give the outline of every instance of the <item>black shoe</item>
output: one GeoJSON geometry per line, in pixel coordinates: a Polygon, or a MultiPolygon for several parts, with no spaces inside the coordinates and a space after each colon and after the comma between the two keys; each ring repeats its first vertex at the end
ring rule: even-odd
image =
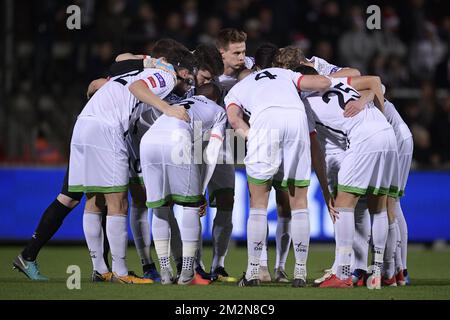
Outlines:
{"type": "Polygon", "coordinates": [[[215,268],[213,272],[213,274],[215,274],[219,276],[219,275],[225,277],[229,277],[229,274],[225,271],[224,267],[220,266],[216,268],[215,268]]]}
{"type": "Polygon", "coordinates": [[[216,277],[219,282],[237,282],[237,279],[229,275],[224,268],[225,267],[220,266],[218,267],[213,270],[212,275],[216,276],[216,277]]]}
{"type": "Polygon", "coordinates": [[[302,279],[294,279],[292,285],[292,287],[297,288],[301,287],[305,287],[306,285],[306,281],[302,279]]]}
{"type": "Polygon", "coordinates": [[[247,287],[256,286],[260,286],[260,280],[258,279],[247,280],[245,277],[245,273],[244,271],[242,278],[238,281],[237,285],[240,287],[247,287]]]}
{"type": "Polygon", "coordinates": [[[200,275],[202,279],[213,281],[217,280],[218,276],[215,274],[207,273],[201,266],[197,266],[196,270],[195,268],[196,273],[200,275]]]}

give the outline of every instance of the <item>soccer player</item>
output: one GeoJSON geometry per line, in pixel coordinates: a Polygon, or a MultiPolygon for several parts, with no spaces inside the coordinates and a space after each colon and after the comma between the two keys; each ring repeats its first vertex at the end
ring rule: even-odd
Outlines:
{"type": "Polygon", "coordinates": [[[143,176],[147,187],[147,206],[153,209],[154,214],[152,226],[153,237],[160,265],[161,284],[173,284],[173,276],[169,260],[169,243],[170,237],[169,216],[173,214],[171,204],[178,204],[183,206],[183,220],[181,228],[183,262],[181,274],[178,280],[178,285],[197,284],[194,280],[194,261],[200,245],[200,216],[204,214],[205,206],[204,191],[214,169],[223,140],[226,122],[226,116],[224,110],[216,104],[220,97],[220,90],[213,84],[206,84],[197,88],[197,95],[180,102],[188,111],[191,121],[187,123],[164,116],[159,117],[141,140],[141,156],[143,176]],[[202,166],[202,144],[205,133],[210,131],[209,143],[205,151],[207,167],[202,166]]]}
{"type": "MultiPolygon", "coordinates": [[[[397,246],[395,249],[395,268],[396,284],[402,286],[409,283],[409,278],[407,268],[407,247],[408,237],[407,224],[402,210],[400,201],[405,189],[411,165],[414,144],[411,132],[406,124],[400,116],[391,101],[385,100],[384,107],[384,113],[389,123],[393,126],[397,141],[399,161],[399,171],[398,198],[395,199],[391,198],[388,199],[388,209],[392,208],[393,214],[389,220],[393,220],[394,227],[397,231],[397,246]]],[[[389,272],[393,272],[391,266],[389,272]]],[[[385,278],[389,278],[388,274],[385,278]]]]}
{"type": "MultiPolygon", "coordinates": [[[[195,75],[195,86],[200,86],[216,79],[223,73],[223,65],[222,58],[216,47],[211,45],[201,44],[194,49],[193,53],[197,63],[196,67],[198,70],[195,75]]],[[[152,56],[136,55],[128,53],[119,55],[116,60],[122,61],[127,58],[129,62],[140,60],[140,64],[134,65],[134,68],[152,67],[156,64],[153,57],[163,57],[170,53],[173,48],[186,48],[176,41],[171,39],[166,38],[157,41],[151,53],[152,56]]],[[[132,139],[130,144],[132,147],[130,163],[140,164],[139,153],[139,146],[140,140],[143,135],[159,116],[151,109],[143,113],[137,121],[132,121],[133,128],[129,129],[132,139]]],[[[180,273],[182,264],[181,247],[181,240],[179,232],[178,224],[175,218],[171,214],[170,218],[171,230],[171,251],[177,266],[178,273],[180,273]]],[[[175,104],[183,99],[191,97],[195,91],[195,87],[193,86],[183,95],[172,92],[164,100],[170,104],[175,104]]],[[[201,244],[195,265],[197,273],[203,278],[209,280],[215,278],[205,271],[201,259],[201,244]]],[[[138,165],[133,176],[138,178],[133,180],[143,185],[142,175],[140,171],[140,166],[138,165]],[[140,174],[136,173],[138,169],[140,174]]],[[[138,188],[138,198],[140,202],[145,201],[145,190],[142,188],[138,188]]],[[[143,229],[145,224],[141,224],[143,229]]],[[[123,68],[119,71],[124,72],[123,68]]],[[[133,202],[135,197],[132,196],[133,202]]]]}
{"type": "MultiPolygon", "coordinates": [[[[329,128],[330,134],[334,132],[342,134],[348,139],[350,146],[345,152],[338,174],[337,196],[335,201],[336,209],[339,213],[337,217],[333,217],[337,250],[337,275],[333,275],[320,284],[320,287],[336,287],[340,288],[353,286],[350,268],[355,225],[354,220],[354,209],[360,195],[367,195],[369,210],[373,217],[372,233],[375,253],[374,258],[375,266],[380,270],[382,266],[384,250],[386,244],[387,228],[386,197],[392,184],[397,184],[396,176],[398,163],[395,137],[392,128],[377,108],[369,101],[374,98],[378,105],[382,105],[383,97],[380,83],[378,87],[373,87],[374,92],[360,93],[339,79],[333,79],[333,88],[320,94],[308,96],[306,99],[313,112],[315,118],[324,128],[329,128]]],[[[380,273],[374,275],[374,286],[379,288],[381,281],[380,273]]],[[[301,70],[306,73],[317,74],[314,68],[303,66],[301,70]]],[[[356,77],[346,81],[358,81],[356,77]]],[[[370,77],[374,79],[379,83],[379,78],[370,77]]]]}
{"type": "MultiPolygon", "coordinates": [[[[70,192],[68,189],[68,169],[67,167],[61,191],[56,198],[46,209],[43,214],[35,231],[25,247],[19,255],[13,260],[13,268],[18,270],[26,275],[30,280],[43,281],[48,281],[47,277],[41,274],[36,261],[38,255],[43,246],[48,242],[59,229],[67,215],[79,204],[83,196],[83,192],[70,192]]],[[[105,79],[98,79],[91,82],[88,88],[87,95],[88,100],[107,80],[105,79]]],[[[109,269],[108,255],[109,247],[107,239],[103,244],[103,256],[105,264],[109,269]]],[[[106,239],[106,221],[103,217],[102,226],[104,239],[106,239]]],[[[97,278],[94,273],[91,281],[103,281],[103,278],[97,278]]],[[[106,218],[106,210],[103,209],[102,216],[106,218]]]]}
{"type": "MultiPolygon", "coordinates": [[[[150,254],[151,235],[150,231],[149,214],[146,204],[145,188],[143,183],[141,167],[140,166],[139,146],[142,137],[160,113],[146,105],[142,103],[135,108],[130,120],[130,125],[126,139],[127,146],[129,154],[130,182],[129,188],[131,195],[132,201],[130,213],[130,224],[136,248],[141,261],[143,272],[143,277],[158,281],[160,277],[150,254]]],[[[187,50],[183,45],[172,39],[164,38],[156,42],[151,52],[151,57],[142,55],[122,54],[117,57],[116,61],[125,61],[129,64],[139,60],[140,63],[135,66],[131,65],[131,70],[119,70],[122,72],[130,72],[134,70],[141,70],[144,68],[156,68],[164,70],[177,76],[173,66],[164,62],[164,57],[169,56],[172,50],[182,50],[186,52],[187,50]]],[[[173,231],[172,244],[172,251],[174,259],[177,263],[181,263],[181,249],[180,245],[181,241],[178,225],[176,219],[171,219],[171,227],[173,231]]],[[[181,99],[172,91],[164,99],[167,103],[172,104],[181,99]]],[[[194,60],[192,63],[183,65],[192,75],[194,72],[194,60]]],[[[186,85],[180,92],[190,91],[190,85],[186,85]]],[[[187,78],[188,83],[192,78],[187,78]]]]}
{"type": "MultiPolygon", "coordinates": [[[[147,69],[112,78],[92,97],[79,116],[75,125],[71,142],[71,152],[69,166],[69,191],[84,192],[87,198],[83,222],[87,243],[90,251],[101,252],[101,237],[99,233],[100,218],[98,214],[103,200],[108,207],[107,226],[107,233],[111,249],[112,261],[112,280],[121,283],[153,283],[151,279],[143,279],[128,273],[125,261],[127,242],[127,217],[128,205],[127,201],[128,179],[128,154],[124,139],[129,123],[129,117],[139,100],[153,106],[163,113],[188,121],[188,115],[183,107],[171,107],[160,98],[165,96],[182,83],[171,74],[160,69],[147,69]]],[[[104,275],[109,272],[103,261],[95,255],[91,255],[94,271],[104,275]]],[[[182,59],[189,59],[190,53],[179,50],[174,50],[171,60],[176,66],[182,59]]],[[[185,69],[177,69],[177,76],[183,79],[189,76],[189,72],[185,69]]]]}
{"type": "Polygon", "coordinates": [[[260,257],[263,244],[266,240],[267,224],[267,208],[269,191],[272,185],[272,180],[282,164],[283,171],[282,186],[289,188],[290,205],[292,210],[292,236],[294,243],[296,261],[293,286],[302,288],[306,283],[306,265],[309,243],[309,222],[306,197],[309,180],[311,159],[310,154],[308,126],[304,107],[299,97],[297,89],[308,90],[322,90],[328,88],[331,82],[327,78],[320,76],[305,76],[291,71],[278,68],[268,68],[248,76],[233,87],[225,98],[228,118],[232,126],[239,134],[248,139],[247,145],[248,151],[244,161],[246,167],[251,197],[250,202],[250,214],[247,224],[247,233],[248,263],[247,270],[237,285],[242,286],[254,286],[260,284],[259,275],[260,257]],[[243,113],[249,116],[250,127],[243,119],[243,113]]]}

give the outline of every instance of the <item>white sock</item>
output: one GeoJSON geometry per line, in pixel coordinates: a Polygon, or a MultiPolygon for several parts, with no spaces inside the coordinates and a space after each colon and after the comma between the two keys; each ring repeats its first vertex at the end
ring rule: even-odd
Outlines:
{"type": "Polygon", "coordinates": [[[388,233],[385,250],[384,254],[384,258],[383,273],[385,277],[389,279],[393,277],[395,273],[395,251],[397,244],[397,224],[395,220],[393,223],[389,225],[388,229],[388,233]]]}
{"type": "Polygon", "coordinates": [[[213,242],[213,260],[211,268],[213,272],[218,266],[224,267],[224,263],[225,257],[227,253],[230,239],[233,227],[232,220],[232,210],[217,209],[216,215],[213,224],[212,234],[213,242]]]}
{"type": "Polygon", "coordinates": [[[153,209],[152,230],[154,244],[161,270],[162,269],[170,269],[169,250],[170,241],[171,233],[169,222],[169,216],[173,215],[169,207],[161,207],[153,209]]]}
{"type": "Polygon", "coordinates": [[[248,264],[246,274],[246,280],[259,279],[259,273],[260,259],[261,253],[264,243],[266,239],[267,227],[267,209],[262,209],[250,208],[250,212],[249,217],[247,223],[247,238],[248,260],[248,264]]]}
{"type": "Polygon", "coordinates": [[[337,242],[335,248],[335,253],[334,260],[333,264],[331,268],[332,272],[332,274],[336,275],[337,273],[338,265],[337,261],[338,257],[338,251],[337,242]]]}
{"type": "Polygon", "coordinates": [[[404,269],[407,269],[407,256],[408,234],[408,229],[406,221],[402,210],[400,201],[396,201],[396,217],[397,219],[400,232],[401,244],[401,252],[402,264],[404,269]]]}
{"type": "Polygon", "coordinates": [[[139,256],[141,260],[141,265],[147,265],[153,263],[150,253],[151,237],[149,221],[149,211],[146,207],[142,208],[131,206],[130,213],[130,225],[136,249],[139,256]]]}
{"type": "Polygon", "coordinates": [[[395,266],[396,272],[404,269],[402,259],[402,250],[401,235],[398,223],[398,220],[396,224],[397,242],[395,252],[395,266]]]}
{"type": "Polygon", "coordinates": [[[374,261],[374,265],[378,267],[382,270],[384,255],[387,239],[389,226],[388,221],[387,211],[386,210],[375,214],[371,214],[372,218],[372,231],[373,251],[374,255],[373,256],[374,261]]]}
{"type": "Polygon", "coordinates": [[[291,215],[292,216],[291,223],[292,239],[295,257],[295,261],[294,278],[306,280],[306,265],[308,256],[310,237],[310,224],[309,220],[308,209],[300,209],[296,210],[292,210],[291,215]]]}
{"type": "Polygon", "coordinates": [[[351,269],[350,269],[352,257],[352,248],[354,237],[355,231],[354,212],[354,208],[335,208],[339,213],[339,217],[336,221],[335,226],[335,236],[337,249],[337,277],[342,280],[349,278],[351,275],[351,269]]]}
{"type": "Polygon", "coordinates": [[[171,254],[176,264],[181,263],[182,261],[182,243],[180,231],[178,223],[173,213],[172,209],[168,208],[172,214],[169,215],[169,220],[168,220],[170,227],[170,248],[171,254]]]}
{"type": "Polygon", "coordinates": [[[368,261],[369,244],[371,235],[371,224],[370,215],[365,204],[358,204],[355,209],[355,235],[352,247],[354,252],[354,262],[352,265],[352,270],[359,269],[367,271],[368,261]]]}
{"type": "Polygon", "coordinates": [[[269,231],[268,224],[267,225],[266,238],[261,251],[260,262],[260,267],[268,267],[268,235],[269,231]]]}
{"type": "Polygon", "coordinates": [[[109,271],[105,263],[103,256],[103,238],[102,221],[102,217],[101,213],[96,213],[92,212],[84,211],[83,218],[83,229],[86,241],[92,262],[93,266],[93,269],[97,271],[102,274],[109,271]]]}
{"type": "Polygon", "coordinates": [[[291,217],[278,217],[277,223],[276,234],[276,259],[275,268],[280,268],[285,269],[286,262],[289,252],[291,241],[291,217]]]}
{"type": "Polygon", "coordinates": [[[203,243],[202,230],[202,226],[200,222],[200,224],[198,238],[198,245],[195,256],[194,265],[195,268],[199,267],[204,270],[206,270],[204,264],[202,260],[203,252],[203,243]]]}
{"type": "Polygon", "coordinates": [[[260,267],[268,267],[268,241],[266,237],[266,241],[262,248],[261,252],[260,261],[260,267]]]}
{"type": "Polygon", "coordinates": [[[197,251],[199,247],[199,243],[200,223],[200,218],[199,214],[200,208],[183,207],[183,211],[181,233],[182,242],[183,266],[182,265],[183,270],[193,270],[193,265],[197,251]]]}
{"type": "Polygon", "coordinates": [[[128,269],[126,265],[126,252],[128,243],[127,222],[127,216],[123,215],[108,215],[106,227],[107,231],[107,236],[109,241],[112,259],[112,271],[119,276],[124,276],[128,275],[128,269]]]}

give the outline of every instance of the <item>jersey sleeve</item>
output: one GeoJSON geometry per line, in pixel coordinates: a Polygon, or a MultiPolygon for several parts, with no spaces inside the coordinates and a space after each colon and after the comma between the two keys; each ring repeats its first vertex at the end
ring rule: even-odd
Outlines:
{"type": "Polygon", "coordinates": [[[312,109],[311,108],[307,99],[306,97],[303,101],[305,106],[306,116],[307,114],[308,129],[310,134],[315,134],[316,132],[316,127],[315,120],[312,109]]]}
{"type": "Polygon", "coordinates": [[[233,89],[228,92],[229,93],[225,96],[224,101],[225,109],[228,109],[229,106],[234,105],[242,109],[242,104],[234,90],[233,89]]]}
{"type": "Polygon", "coordinates": [[[221,111],[217,113],[212,127],[211,132],[210,138],[216,138],[222,140],[224,139],[225,131],[227,123],[227,117],[225,111],[221,111]]]}
{"type": "Polygon", "coordinates": [[[144,82],[150,91],[156,95],[163,99],[172,91],[175,85],[175,81],[172,75],[164,70],[152,69],[145,69],[140,80],[144,82]]]}
{"type": "Polygon", "coordinates": [[[300,87],[301,81],[304,75],[298,72],[290,71],[289,69],[290,73],[291,79],[294,83],[298,91],[302,90],[301,89],[300,87]]]}
{"type": "Polygon", "coordinates": [[[322,58],[314,57],[314,59],[317,59],[317,70],[320,75],[328,75],[336,72],[342,69],[342,68],[335,65],[331,64],[322,58]]]}

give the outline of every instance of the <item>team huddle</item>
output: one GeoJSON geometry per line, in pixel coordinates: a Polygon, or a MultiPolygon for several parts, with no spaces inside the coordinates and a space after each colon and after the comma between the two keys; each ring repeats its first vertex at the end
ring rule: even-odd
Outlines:
{"type": "Polygon", "coordinates": [[[87,195],[83,218],[83,228],[93,267],[92,281],[143,284],[207,285],[214,281],[236,282],[240,287],[257,286],[262,282],[292,282],[293,287],[306,287],[310,230],[307,197],[312,166],[317,176],[334,226],[336,247],[334,265],[312,285],[320,287],[343,288],[366,285],[369,289],[407,284],[407,227],[400,204],[411,165],[413,143],[411,133],[393,105],[384,98],[384,88],[378,76],[361,76],[357,69],[337,67],[318,57],[307,59],[298,47],[279,48],[271,44],[260,45],[253,58],[246,57],[246,33],[235,29],[222,29],[214,46],[201,44],[192,52],[173,39],[160,39],[148,55],[120,54],[111,68],[109,79],[96,79],[88,87],[88,101],[76,121],[72,135],[69,166],[62,192],[45,212],[33,238],[12,264],[32,280],[49,280],[39,272],[36,260],[38,252],[57,230],[68,213],[87,195]],[[226,273],[225,262],[232,231],[235,173],[234,137],[230,131],[247,141],[244,161],[250,195],[250,205],[247,226],[248,268],[239,280],[226,273]],[[276,257],[273,278],[267,268],[267,207],[272,186],[275,190],[277,206],[276,257]],[[201,219],[208,206],[217,208],[212,231],[213,259],[208,273],[202,259],[201,219]],[[131,229],[143,270],[142,278],[129,270],[126,263],[128,211],[131,229]],[[290,276],[286,271],[286,262],[292,241],[296,263],[290,276]],[[182,206],[182,215],[178,222],[174,215],[173,205],[182,206]],[[150,253],[152,240],[157,255],[158,269],[150,253]],[[369,267],[369,248],[372,248],[372,262],[369,267]],[[108,250],[111,254],[112,266],[108,261],[108,250]],[[129,211],[128,190],[132,200],[129,211]]]}

